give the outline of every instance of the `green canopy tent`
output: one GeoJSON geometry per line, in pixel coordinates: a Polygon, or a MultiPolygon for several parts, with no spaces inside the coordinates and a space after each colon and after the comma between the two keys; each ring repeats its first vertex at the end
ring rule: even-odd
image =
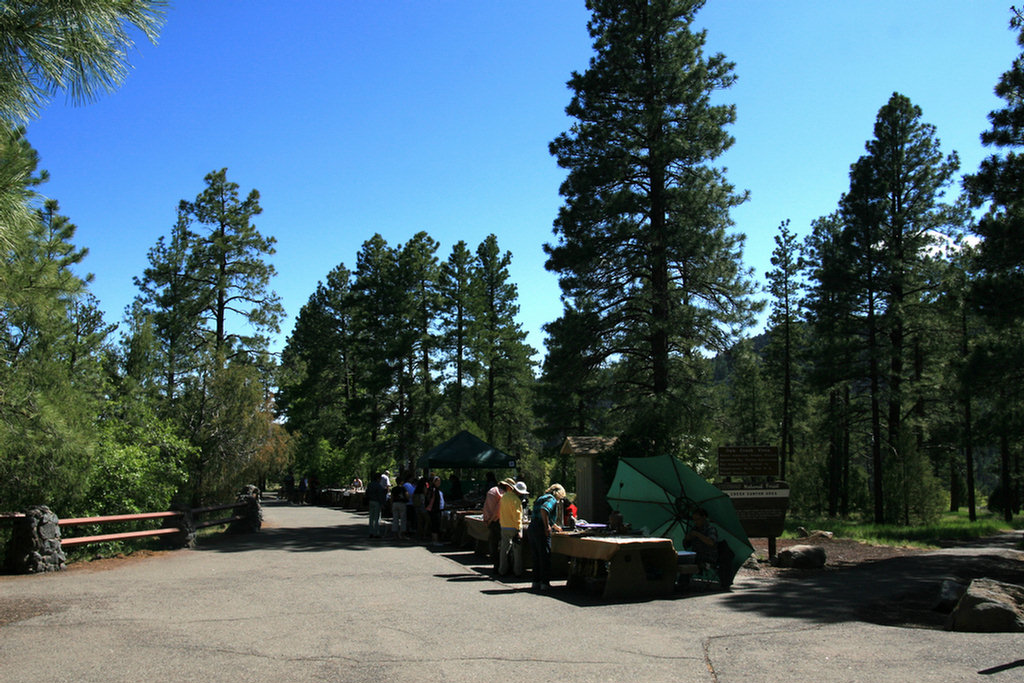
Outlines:
{"type": "Polygon", "coordinates": [[[493,469],[516,468],[517,464],[516,458],[507,454],[465,430],[448,440],[432,448],[417,460],[417,465],[425,470],[432,470],[441,468],[454,469],[493,469]]]}
{"type": "Polygon", "coordinates": [[[635,529],[645,528],[651,536],[671,538],[677,550],[682,548],[685,535],[692,526],[691,515],[694,508],[703,507],[709,514],[710,522],[718,531],[719,541],[726,541],[733,555],[728,582],[745,560],[754,552],[727,493],[711,484],[684,463],[670,455],[649,457],[621,458],[607,498],[610,505],[635,529]]]}

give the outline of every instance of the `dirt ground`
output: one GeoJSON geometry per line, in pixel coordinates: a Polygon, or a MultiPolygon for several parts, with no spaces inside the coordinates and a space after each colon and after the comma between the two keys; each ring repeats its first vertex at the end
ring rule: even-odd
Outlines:
{"type": "MultiPolygon", "coordinates": [[[[825,549],[827,560],[824,570],[809,570],[787,569],[773,567],[768,561],[768,539],[751,539],[758,568],[755,572],[766,577],[795,578],[814,572],[839,570],[853,566],[899,557],[921,554],[927,551],[918,548],[906,547],[872,545],[851,539],[818,537],[811,539],[777,539],[777,551],[797,545],[820,545],[825,549]]],[[[749,568],[744,568],[743,572],[750,572],[749,568]]]]}
{"type": "MultiPolygon", "coordinates": [[[[857,607],[857,614],[864,621],[882,625],[909,628],[943,629],[948,615],[936,609],[939,584],[946,578],[965,584],[976,578],[984,578],[1024,586],[1024,552],[1018,536],[983,539],[949,545],[954,554],[943,561],[944,575],[925,585],[909,581],[905,590],[874,598],[867,596],[857,607]]],[[[739,571],[741,575],[753,576],[769,581],[808,581],[825,573],[840,573],[846,571],[877,571],[880,575],[889,576],[897,565],[910,576],[915,573],[914,567],[922,568],[934,563],[934,551],[908,547],[873,545],[849,539],[816,537],[812,539],[778,539],[777,551],[790,546],[804,544],[821,546],[826,552],[826,566],[821,569],[798,569],[773,567],[768,560],[767,539],[751,539],[756,555],[739,571]]]]}
{"type": "MultiPolygon", "coordinates": [[[[0,627],[10,623],[54,612],[54,605],[48,601],[31,599],[21,599],[5,597],[0,594],[0,627]]],[[[156,556],[165,551],[140,550],[128,555],[119,555],[105,558],[74,562],[67,565],[66,571],[86,573],[114,569],[129,563],[142,561],[156,556]]],[[[0,582],[9,578],[15,578],[11,575],[0,574],[0,582]]]]}
{"type": "MultiPolygon", "coordinates": [[[[801,577],[822,572],[831,572],[902,557],[912,557],[924,555],[935,551],[919,548],[882,545],[874,545],[847,538],[817,538],[777,539],[777,551],[796,545],[819,545],[825,550],[827,559],[824,569],[812,570],[790,569],[774,567],[768,560],[768,539],[750,539],[756,553],[742,572],[768,577],[797,579],[801,577]],[[756,569],[752,568],[756,562],[756,569]]],[[[960,578],[968,579],[983,575],[1024,585],[1024,562],[1008,560],[1002,564],[981,552],[973,563],[969,554],[957,565],[960,578]],[[993,573],[1005,577],[1001,579],[993,573]],[[982,573],[975,574],[975,569],[982,573]]],[[[989,539],[978,539],[972,541],[950,544],[946,547],[953,548],[990,547],[989,539]]],[[[1024,551],[1023,547],[1016,550],[1024,551]]]]}

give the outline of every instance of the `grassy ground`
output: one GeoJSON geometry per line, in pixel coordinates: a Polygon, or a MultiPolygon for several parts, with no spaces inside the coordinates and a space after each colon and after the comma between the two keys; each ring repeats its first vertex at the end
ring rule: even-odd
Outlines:
{"type": "Polygon", "coordinates": [[[802,527],[808,530],[823,530],[833,532],[837,537],[850,538],[874,544],[883,545],[915,546],[932,548],[947,544],[952,541],[965,541],[990,536],[1024,527],[1024,519],[1017,516],[1011,524],[986,511],[978,513],[977,520],[973,522],[969,520],[967,512],[963,510],[957,513],[946,512],[935,523],[909,526],[886,524],[881,525],[858,520],[830,519],[825,518],[811,519],[791,518],[787,520],[785,537],[798,537],[797,528],[802,527]]]}

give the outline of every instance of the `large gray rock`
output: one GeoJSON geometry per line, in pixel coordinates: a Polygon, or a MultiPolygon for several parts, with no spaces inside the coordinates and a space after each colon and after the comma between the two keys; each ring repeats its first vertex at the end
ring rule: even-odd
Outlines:
{"type": "Polygon", "coordinates": [[[1024,632],[1024,588],[988,579],[976,579],[971,582],[947,621],[946,630],[974,632],[1024,632]]]}
{"type": "Polygon", "coordinates": [[[834,532],[822,530],[814,530],[808,531],[805,527],[797,527],[797,535],[801,538],[812,540],[832,540],[834,537],[834,532]]]}
{"type": "Polygon", "coordinates": [[[822,547],[810,545],[796,545],[779,551],[776,563],[777,567],[806,569],[823,568],[826,562],[826,553],[822,547]]]}
{"type": "Polygon", "coordinates": [[[934,609],[945,614],[950,614],[955,608],[964,594],[967,588],[967,584],[953,579],[947,579],[942,582],[934,609]]]}

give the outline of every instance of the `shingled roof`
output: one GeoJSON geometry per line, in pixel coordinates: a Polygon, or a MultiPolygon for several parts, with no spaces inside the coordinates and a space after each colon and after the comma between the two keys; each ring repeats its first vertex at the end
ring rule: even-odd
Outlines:
{"type": "Polygon", "coordinates": [[[597,455],[611,448],[617,441],[617,437],[585,436],[570,436],[565,439],[559,453],[566,455],[597,455]]]}

